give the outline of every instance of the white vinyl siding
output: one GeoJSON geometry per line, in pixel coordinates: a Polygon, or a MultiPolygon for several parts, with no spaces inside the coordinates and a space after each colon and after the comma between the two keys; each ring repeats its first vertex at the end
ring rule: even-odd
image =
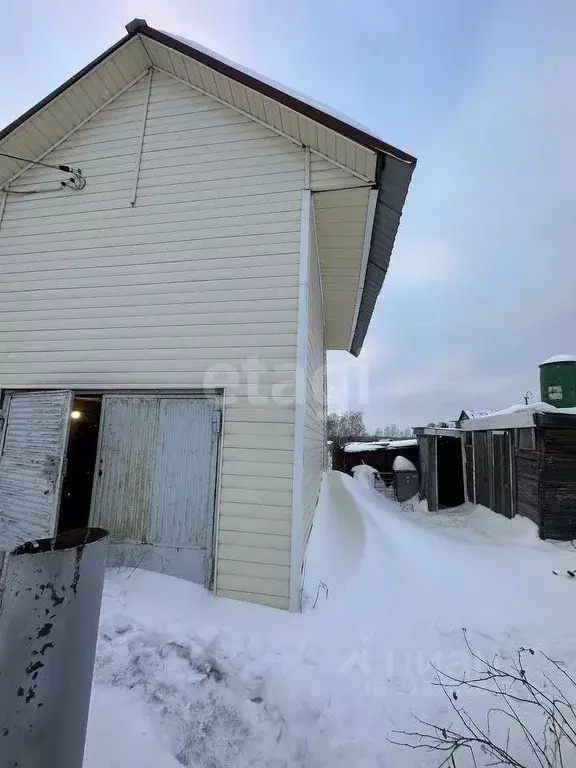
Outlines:
{"type": "Polygon", "coordinates": [[[326,435],[325,370],[324,319],[323,313],[322,294],[314,221],[312,222],[308,291],[308,337],[306,371],[306,397],[304,427],[304,471],[302,547],[304,549],[312,524],[322,476],[325,466],[326,435]]]}
{"type": "MultiPolygon", "coordinates": [[[[299,260],[302,193],[305,182],[305,151],[262,125],[162,72],[154,70],[138,177],[136,204],[131,207],[148,82],[145,76],[100,111],[44,158],[47,163],[80,166],[88,184],[82,192],[59,189],[63,173],[36,165],[13,182],[3,212],[0,229],[0,388],[89,389],[225,390],[217,532],[216,593],[281,608],[289,608],[295,419],[294,396],[298,327],[299,260]]],[[[365,211],[368,187],[356,176],[312,154],[309,178],[316,202],[320,261],[326,310],[323,314],[315,236],[309,276],[306,403],[304,432],[303,545],[310,530],[324,463],[325,365],[324,316],[329,346],[343,348],[350,333],[362,248],[358,217],[365,211]]],[[[361,171],[370,164],[359,156],[361,171]]]]}
{"type": "MultiPolygon", "coordinates": [[[[250,120],[156,71],[153,76],[136,205],[130,206],[147,79],[143,78],[47,157],[46,162],[80,165],[88,183],[83,192],[47,191],[32,196],[9,194],[0,231],[0,266],[3,276],[0,292],[0,385],[6,388],[78,387],[95,389],[134,388],[226,388],[216,582],[218,593],[281,607],[288,607],[291,515],[300,212],[305,152],[250,120]]],[[[37,166],[14,183],[13,190],[51,190],[59,184],[63,174],[37,166]]]]}
{"type": "Polygon", "coordinates": [[[324,307],[326,327],[326,349],[349,349],[350,332],[354,322],[359,286],[363,276],[362,269],[367,214],[370,188],[365,186],[358,188],[315,192],[315,203],[317,234],[324,298],[324,307]]]}

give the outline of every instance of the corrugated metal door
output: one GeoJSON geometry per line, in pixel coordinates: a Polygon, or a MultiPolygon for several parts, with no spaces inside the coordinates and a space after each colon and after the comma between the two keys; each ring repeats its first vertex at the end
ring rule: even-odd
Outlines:
{"type": "Polygon", "coordinates": [[[99,433],[99,442],[96,461],[91,517],[92,525],[107,529],[113,537],[144,542],[148,540],[151,479],[158,423],[158,398],[153,396],[121,396],[107,395],[103,397],[99,433]]]}
{"type": "Polygon", "coordinates": [[[14,393],[7,396],[7,416],[0,458],[0,549],[10,549],[24,541],[53,536],[56,529],[64,462],[67,445],[70,413],[73,396],[71,391],[14,393]]]}
{"type": "Polygon", "coordinates": [[[208,572],[212,546],[218,437],[220,424],[220,413],[214,401],[206,399],[161,398],[159,402],[158,432],[152,483],[150,513],[150,540],[156,544],[184,548],[195,552],[188,555],[192,571],[203,574],[208,572]]]}
{"type": "Polygon", "coordinates": [[[142,566],[202,583],[210,579],[220,411],[215,399],[205,398],[122,395],[106,395],[103,399],[91,518],[92,524],[107,528],[118,542],[111,545],[112,558],[127,565],[142,566]]]}

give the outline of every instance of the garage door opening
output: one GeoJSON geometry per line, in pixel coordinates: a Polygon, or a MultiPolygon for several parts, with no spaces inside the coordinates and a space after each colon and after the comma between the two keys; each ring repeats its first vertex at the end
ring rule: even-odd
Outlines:
{"type": "Polygon", "coordinates": [[[156,570],[210,586],[214,570],[214,528],[221,415],[221,402],[218,394],[147,392],[74,393],[70,390],[6,392],[4,406],[4,429],[0,437],[0,550],[7,549],[26,541],[93,525],[110,531],[109,562],[156,570]]]}
{"type": "Polygon", "coordinates": [[[69,433],[58,523],[58,533],[88,526],[89,521],[98,439],[102,400],[102,396],[76,396],[73,401],[70,416],[69,433]]]}

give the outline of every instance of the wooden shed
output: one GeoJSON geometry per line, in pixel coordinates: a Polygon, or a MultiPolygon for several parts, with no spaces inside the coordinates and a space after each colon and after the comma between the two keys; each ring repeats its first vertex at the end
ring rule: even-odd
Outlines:
{"type": "Polygon", "coordinates": [[[462,423],[467,494],[469,499],[508,517],[521,514],[533,520],[538,525],[540,538],[567,540],[576,539],[576,414],[564,412],[548,406],[544,408],[540,405],[514,408],[462,423]]]}
{"type": "Polygon", "coordinates": [[[370,443],[366,442],[354,442],[338,448],[338,469],[351,474],[354,467],[360,464],[365,464],[372,467],[382,474],[392,476],[394,460],[399,456],[406,458],[416,466],[418,465],[418,441],[414,438],[384,440],[370,443]]]}
{"type": "Polygon", "coordinates": [[[0,133],[0,244],[2,323],[0,327],[0,381],[4,427],[0,439],[0,549],[90,522],[112,531],[111,559],[199,581],[219,595],[298,610],[303,560],[325,463],[326,349],[341,349],[359,355],[387,268],[415,159],[330,110],[180,37],[157,30],[135,18],[122,39],[0,133]]]}
{"type": "Polygon", "coordinates": [[[465,501],[461,440],[461,433],[459,429],[435,427],[419,427],[414,429],[418,441],[419,453],[420,481],[420,499],[426,499],[429,511],[458,506],[465,501]]]}

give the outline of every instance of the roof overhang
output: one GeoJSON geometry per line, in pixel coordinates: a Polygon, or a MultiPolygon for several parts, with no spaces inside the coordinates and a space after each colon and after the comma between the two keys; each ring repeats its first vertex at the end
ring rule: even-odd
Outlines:
{"type": "Polygon", "coordinates": [[[462,431],[456,428],[425,427],[414,427],[414,433],[418,436],[429,436],[450,437],[457,438],[461,437],[462,431]]]}
{"type": "Polygon", "coordinates": [[[369,208],[364,259],[358,284],[358,296],[349,348],[354,356],[359,354],[387,271],[403,207],[416,159],[334,113],[224,59],[190,42],[150,27],[142,19],[135,19],[126,26],[128,34],[45,98],[0,132],[0,151],[26,159],[18,160],[0,157],[0,189],[29,167],[28,159],[38,160],[61,143],[75,130],[142,76],[152,66],[186,82],[216,99],[241,111],[290,140],[315,152],[357,176],[377,191],[376,203],[369,208]]]}

